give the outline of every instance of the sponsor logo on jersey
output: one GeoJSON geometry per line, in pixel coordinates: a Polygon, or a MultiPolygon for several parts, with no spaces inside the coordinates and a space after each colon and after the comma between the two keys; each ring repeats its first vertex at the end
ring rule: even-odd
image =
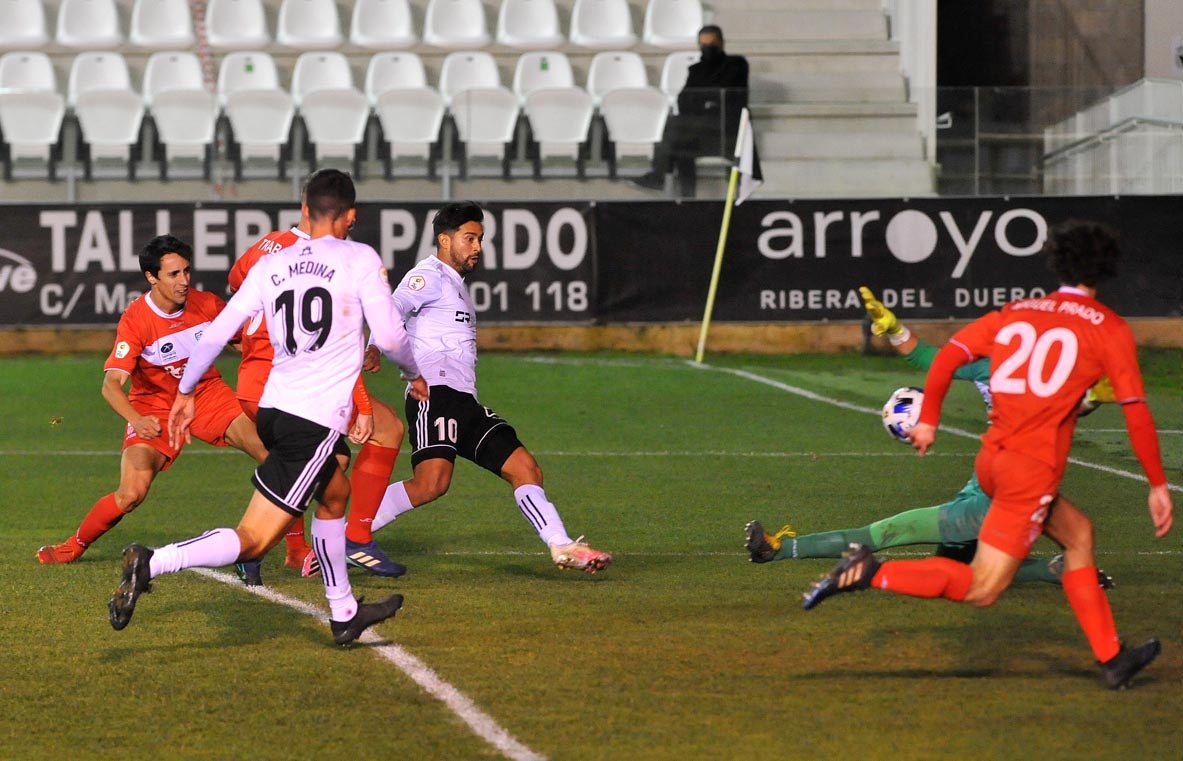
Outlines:
{"type": "Polygon", "coordinates": [[[174,346],[171,342],[167,342],[161,346],[161,352],[165,355],[171,354],[174,350],[174,346]]]}
{"type": "Polygon", "coordinates": [[[472,323],[472,318],[470,313],[463,311],[457,310],[455,313],[455,321],[462,323],[472,323]]]}
{"type": "Polygon", "coordinates": [[[420,275],[413,275],[408,282],[408,288],[416,291],[421,290],[426,286],[425,278],[420,275]]]}
{"type": "Polygon", "coordinates": [[[130,346],[126,341],[121,341],[116,344],[115,351],[115,356],[117,359],[121,359],[127,356],[130,350],[130,346]]]}

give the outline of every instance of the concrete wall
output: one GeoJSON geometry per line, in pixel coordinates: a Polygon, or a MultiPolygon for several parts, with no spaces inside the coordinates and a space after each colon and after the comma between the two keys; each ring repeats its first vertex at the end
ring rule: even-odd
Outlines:
{"type": "Polygon", "coordinates": [[[1145,0],[1145,49],[1144,54],[1145,76],[1152,78],[1164,78],[1183,79],[1183,61],[1179,60],[1183,52],[1183,4],[1176,0],[1145,0]]]}

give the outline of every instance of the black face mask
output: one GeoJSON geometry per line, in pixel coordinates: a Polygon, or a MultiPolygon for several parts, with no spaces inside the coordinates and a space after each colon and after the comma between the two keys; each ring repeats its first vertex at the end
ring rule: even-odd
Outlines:
{"type": "Polygon", "coordinates": [[[723,50],[721,47],[713,45],[707,45],[700,48],[701,54],[701,60],[708,63],[720,61],[725,55],[723,50]]]}

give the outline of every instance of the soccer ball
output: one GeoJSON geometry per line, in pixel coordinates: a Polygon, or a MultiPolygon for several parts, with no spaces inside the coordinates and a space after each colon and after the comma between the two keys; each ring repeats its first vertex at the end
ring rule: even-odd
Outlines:
{"type": "Polygon", "coordinates": [[[911,443],[907,435],[918,422],[924,395],[923,389],[912,387],[901,387],[892,393],[883,407],[882,412],[883,425],[887,432],[897,441],[907,444],[911,443]]]}

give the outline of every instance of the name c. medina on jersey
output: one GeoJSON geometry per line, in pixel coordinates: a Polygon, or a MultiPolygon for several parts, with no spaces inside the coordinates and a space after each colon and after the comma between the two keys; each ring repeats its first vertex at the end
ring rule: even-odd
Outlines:
{"type": "MultiPolygon", "coordinates": [[[[326,264],[313,260],[301,260],[291,263],[288,267],[288,278],[300,275],[314,275],[330,282],[335,274],[335,269],[326,264]]],[[[271,278],[272,284],[278,286],[287,280],[278,274],[272,274],[271,278]]]]}

